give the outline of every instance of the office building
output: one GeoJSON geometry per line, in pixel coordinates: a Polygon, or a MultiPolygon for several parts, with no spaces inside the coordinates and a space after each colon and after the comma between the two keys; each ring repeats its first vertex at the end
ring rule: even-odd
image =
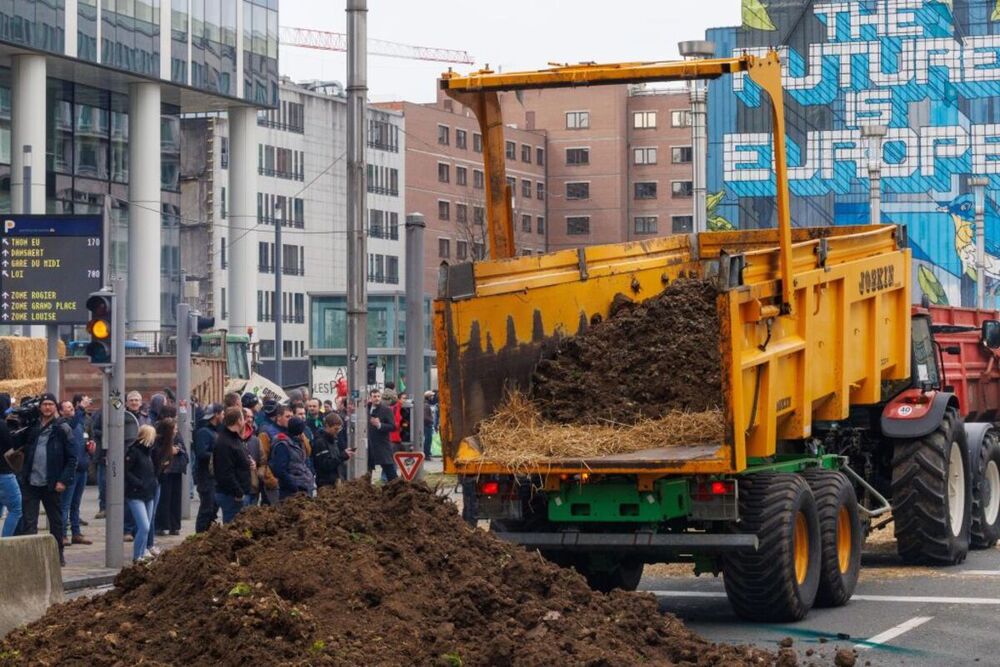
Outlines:
{"type": "MultiPolygon", "coordinates": [[[[273,109],[260,111],[255,118],[258,143],[252,152],[257,186],[254,211],[245,224],[234,224],[233,211],[226,206],[233,172],[231,124],[226,116],[210,115],[183,119],[182,207],[182,258],[188,286],[197,286],[197,296],[191,301],[236,335],[248,332],[232,318],[232,295],[238,291],[254,295],[250,321],[263,375],[274,377],[276,296],[275,271],[279,258],[281,264],[282,380],[287,386],[309,382],[310,326],[320,326],[310,320],[310,293],[346,293],[346,100],[342,86],[331,81],[296,84],[286,79],[279,84],[279,103],[273,109]],[[244,284],[232,271],[232,248],[239,243],[253,248],[256,261],[244,284]],[[276,247],[276,224],[282,229],[281,248],[276,247]]],[[[368,118],[368,290],[373,295],[401,291],[405,274],[403,227],[406,138],[400,113],[370,108],[368,118]]]]}
{"type": "MultiPolygon", "coordinates": [[[[256,143],[256,109],[273,105],[277,99],[277,53],[278,27],[277,0],[131,0],[126,2],[103,0],[22,0],[16,3],[0,3],[0,211],[39,213],[95,213],[103,211],[105,195],[112,196],[111,270],[128,275],[128,326],[134,337],[159,346],[163,327],[172,328],[179,293],[180,115],[189,112],[225,113],[237,129],[231,151],[235,168],[229,193],[233,211],[252,211],[257,178],[250,150],[256,143]]],[[[241,306],[236,319],[246,323],[248,314],[241,306]]],[[[237,249],[233,259],[243,261],[242,249],[237,249]]]]}

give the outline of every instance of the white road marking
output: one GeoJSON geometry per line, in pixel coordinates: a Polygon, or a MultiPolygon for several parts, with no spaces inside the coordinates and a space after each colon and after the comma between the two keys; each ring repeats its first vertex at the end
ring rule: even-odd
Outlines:
{"type": "Polygon", "coordinates": [[[865,650],[886,643],[895,638],[931,620],[934,617],[914,617],[867,640],[854,645],[855,650],[865,650]]]}
{"type": "MultiPolygon", "coordinates": [[[[995,605],[1000,606],[1000,598],[960,597],[912,596],[868,595],[854,594],[851,599],[856,601],[915,603],[948,604],[983,605],[995,605]]],[[[654,590],[649,592],[659,597],[672,598],[727,598],[726,593],[719,591],[676,591],[654,590]]]]}
{"type": "Polygon", "coordinates": [[[1000,570],[965,570],[954,573],[959,576],[963,575],[984,576],[1000,576],[1000,570]]]}

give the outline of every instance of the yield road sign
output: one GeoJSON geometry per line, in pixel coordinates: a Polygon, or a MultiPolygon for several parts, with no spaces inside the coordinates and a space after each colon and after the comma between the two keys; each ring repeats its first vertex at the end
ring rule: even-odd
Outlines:
{"type": "Polygon", "coordinates": [[[394,459],[402,474],[403,478],[407,481],[412,481],[416,476],[424,460],[424,454],[421,452],[398,452],[394,454],[394,459]]]}

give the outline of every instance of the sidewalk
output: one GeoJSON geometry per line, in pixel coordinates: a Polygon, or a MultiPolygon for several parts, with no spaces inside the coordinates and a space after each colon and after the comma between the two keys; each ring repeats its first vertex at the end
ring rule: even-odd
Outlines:
{"type": "MultiPolygon", "coordinates": [[[[81,519],[89,522],[89,526],[82,526],[81,530],[86,537],[94,542],[90,545],[72,545],[65,548],[66,565],[62,570],[64,590],[68,591],[111,584],[119,571],[105,567],[105,519],[94,519],[98,509],[98,493],[96,485],[86,487],[81,504],[81,519]]],[[[195,519],[199,505],[196,493],[191,503],[190,519],[183,520],[179,536],[155,536],[155,545],[165,550],[177,545],[194,532],[195,519]]],[[[440,457],[424,463],[424,472],[439,476],[443,468],[440,457]]],[[[125,565],[131,564],[133,544],[129,542],[122,545],[125,565]]],[[[450,498],[461,508],[461,495],[449,493],[450,498]]],[[[40,522],[39,532],[45,532],[44,523],[44,518],[40,522]]]]}

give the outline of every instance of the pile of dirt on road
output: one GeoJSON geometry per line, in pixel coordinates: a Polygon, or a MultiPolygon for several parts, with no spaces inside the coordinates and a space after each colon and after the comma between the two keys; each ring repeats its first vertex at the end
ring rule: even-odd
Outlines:
{"type": "Polygon", "coordinates": [[[719,409],[723,404],[720,353],[720,324],[716,307],[717,289],[715,281],[681,277],[659,294],[641,303],[634,303],[622,295],[617,296],[608,319],[593,325],[580,335],[569,338],[561,343],[554,357],[540,362],[532,380],[532,398],[539,406],[544,417],[557,423],[633,424],[644,419],[659,419],[672,411],[703,412],[719,409]]]}
{"type": "Polygon", "coordinates": [[[40,620],[14,632],[0,642],[0,664],[177,665],[443,665],[757,665],[772,664],[776,656],[760,649],[710,644],[689,631],[674,616],[660,613],[652,595],[616,592],[606,595],[590,591],[582,577],[462,522],[451,503],[425,487],[397,482],[379,488],[352,482],[312,499],[293,499],[276,508],[254,508],[238,516],[234,522],[188,540],[147,565],[124,569],[110,593],[55,606],[40,620]]]}

